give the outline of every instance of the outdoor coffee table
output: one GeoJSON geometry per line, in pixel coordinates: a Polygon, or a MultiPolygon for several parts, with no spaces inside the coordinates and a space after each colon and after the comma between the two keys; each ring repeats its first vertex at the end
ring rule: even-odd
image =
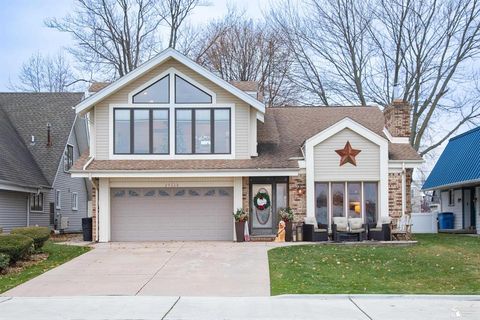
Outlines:
{"type": "Polygon", "coordinates": [[[361,233],[353,232],[337,232],[339,242],[344,241],[360,241],[361,233]]]}

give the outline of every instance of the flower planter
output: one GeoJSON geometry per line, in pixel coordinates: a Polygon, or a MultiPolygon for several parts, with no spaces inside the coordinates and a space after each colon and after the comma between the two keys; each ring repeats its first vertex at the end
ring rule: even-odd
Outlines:
{"type": "Polygon", "coordinates": [[[285,241],[288,242],[292,242],[293,240],[293,236],[292,221],[286,221],[285,224],[285,241]]]}
{"type": "Polygon", "coordinates": [[[242,222],[235,222],[236,241],[237,242],[244,242],[245,223],[244,221],[242,222]]]}

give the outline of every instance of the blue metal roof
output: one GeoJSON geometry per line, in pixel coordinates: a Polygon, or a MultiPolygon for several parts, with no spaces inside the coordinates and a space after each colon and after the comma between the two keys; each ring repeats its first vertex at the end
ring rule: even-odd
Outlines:
{"type": "Polygon", "coordinates": [[[480,181],[480,126],[469,131],[450,139],[449,142],[423,186],[422,189],[435,189],[444,186],[459,184],[466,182],[480,181]]]}

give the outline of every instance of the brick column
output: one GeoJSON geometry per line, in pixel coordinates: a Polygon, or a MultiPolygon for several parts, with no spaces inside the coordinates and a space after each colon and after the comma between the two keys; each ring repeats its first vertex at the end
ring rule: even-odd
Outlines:
{"type": "Polygon", "coordinates": [[[306,174],[300,174],[295,177],[289,177],[289,206],[295,212],[294,223],[303,222],[306,215],[306,174]],[[298,191],[300,189],[304,192],[301,194],[299,194],[298,191]]]}
{"type": "MultiPolygon", "coordinates": [[[[402,213],[402,172],[396,172],[394,173],[389,173],[388,186],[389,199],[388,203],[389,213],[390,217],[395,218],[401,217],[402,213]]],[[[405,176],[406,174],[405,197],[405,213],[410,214],[412,210],[411,205],[411,186],[413,169],[406,169],[405,176]]]]}
{"type": "Polygon", "coordinates": [[[242,205],[245,212],[249,212],[250,208],[249,209],[250,205],[249,184],[249,177],[242,177],[242,205]]]}

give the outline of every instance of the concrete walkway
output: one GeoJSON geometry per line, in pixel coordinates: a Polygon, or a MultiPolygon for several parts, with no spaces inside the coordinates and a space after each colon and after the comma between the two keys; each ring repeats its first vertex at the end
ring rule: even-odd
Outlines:
{"type": "Polygon", "coordinates": [[[141,295],[180,296],[270,296],[270,286],[267,251],[280,244],[268,243],[199,242],[149,242],[147,243],[112,243],[96,244],[93,250],[67,263],[49,271],[3,294],[3,296],[32,296],[36,297],[43,296],[141,295]]]}
{"type": "Polygon", "coordinates": [[[99,320],[104,319],[118,320],[123,319],[149,320],[170,319],[233,319],[343,319],[347,320],[358,319],[401,319],[418,320],[431,319],[480,319],[480,296],[404,296],[356,295],[352,296],[338,295],[316,295],[310,296],[246,297],[222,297],[216,298],[210,297],[79,297],[23,298],[0,297],[0,319],[60,320],[79,319],[99,320]]]}

